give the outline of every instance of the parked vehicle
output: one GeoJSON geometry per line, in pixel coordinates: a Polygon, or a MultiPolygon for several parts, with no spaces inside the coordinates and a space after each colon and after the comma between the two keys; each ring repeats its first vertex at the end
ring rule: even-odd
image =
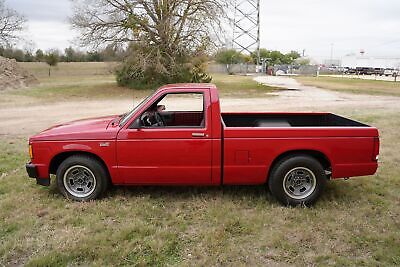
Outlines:
{"type": "Polygon", "coordinates": [[[29,143],[31,162],[25,166],[29,176],[36,179],[38,184],[48,186],[50,182],[50,174],[55,174],[58,188],[64,196],[73,200],[84,201],[95,199],[102,195],[110,185],[199,185],[206,186],[266,184],[274,196],[285,205],[312,204],[318,199],[327,181],[347,177],[371,175],[376,172],[378,165],[379,143],[378,130],[362,123],[329,113],[254,113],[221,113],[217,89],[213,84],[178,84],[165,86],[144,100],[131,111],[123,115],[82,120],[54,126],[30,138],[29,143]]]}
{"type": "Polygon", "coordinates": [[[375,74],[375,70],[374,68],[366,67],[356,67],[356,73],[359,75],[371,75],[375,74]]]}
{"type": "Polygon", "coordinates": [[[353,75],[353,74],[357,74],[357,70],[354,68],[345,68],[344,74],[353,75]]]}
{"type": "Polygon", "coordinates": [[[393,77],[398,76],[399,72],[398,70],[390,68],[386,69],[385,68],[383,75],[387,76],[385,77],[391,76],[393,77]]]}
{"type": "Polygon", "coordinates": [[[385,69],[383,68],[374,68],[374,74],[376,75],[383,76],[384,74],[385,69]]]}

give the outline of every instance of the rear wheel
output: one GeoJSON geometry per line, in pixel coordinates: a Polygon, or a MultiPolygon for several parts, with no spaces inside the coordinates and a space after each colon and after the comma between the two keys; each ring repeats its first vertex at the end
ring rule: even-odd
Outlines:
{"type": "Polygon", "coordinates": [[[98,198],[102,194],[105,192],[108,186],[108,175],[103,165],[97,160],[89,156],[81,155],[76,155],[70,157],[63,161],[57,170],[56,176],[57,178],[57,185],[60,192],[66,197],[78,201],[87,201],[98,198]]]}
{"type": "Polygon", "coordinates": [[[272,170],[268,181],[268,185],[272,195],[278,199],[282,204],[295,206],[298,205],[311,205],[318,199],[326,183],[327,178],[323,168],[319,161],[307,155],[293,155],[282,159],[277,163],[276,163],[272,170]]]}

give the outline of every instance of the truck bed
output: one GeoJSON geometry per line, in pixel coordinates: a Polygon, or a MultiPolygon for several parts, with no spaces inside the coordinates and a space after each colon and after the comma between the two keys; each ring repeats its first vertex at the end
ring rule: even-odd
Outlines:
{"type": "Polygon", "coordinates": [[[226,127],[369,127],[368,125],[346,118],[330,113],[222,113],[222,120],[226,127]]]}
{"type": "Polygon", "coordinates": [[[378,133],[376,128],[330,113],[221,113],[223,129],[224,184],[239,184],[243,182],[247,184],[258,184],[265,179],[268,170],[266,166],[272,166],[277,157],[289,151],[317,151],[325,155],[332,168],[332,179],[338,178],[369,175],[376,171],[377,164],[372,157],[378,133]]]}

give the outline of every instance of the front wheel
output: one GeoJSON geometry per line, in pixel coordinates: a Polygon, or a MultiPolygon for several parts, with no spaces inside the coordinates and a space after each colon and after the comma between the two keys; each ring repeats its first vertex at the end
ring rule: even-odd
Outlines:
{"type": "Polygon", "coordinates": [[[57,170],[56,176],[58,189],[66,197],[78,201],[89,201],[97,198],[106,191],[108,183],[108,175],[102,164],[97,160],[91,157],[83,155],[74,155],[63,161],[57,170]]]}
{"type": "Polygon", "coordinates": [[[327,179],[325,172],[320,162],[310,156],[302,155],[292,155],[281,160],[275,165],[271,171],[268,183],[269,188],[274,197],[276,197],[282,204],[295,206],[298,205],[311,205],[318,199],[326,183],[327,179]]]}

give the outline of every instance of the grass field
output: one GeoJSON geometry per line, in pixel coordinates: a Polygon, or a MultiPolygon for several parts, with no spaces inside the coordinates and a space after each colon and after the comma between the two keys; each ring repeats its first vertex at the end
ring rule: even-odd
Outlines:
{"type": "MultiPolygon", "coordinates": [[[[51,77],[55,78],[64,77],[80,77],[89,76],[94,77],[98,76],[111,75],[114,71],[117,66],[117,63],[111,62],[83,62],[79,62],[69,63],[61,62],[56,66],[51,68],[51,77]]],[[[38,78],[42,81],[49,79],[49,67],[46,63],[38,62],[22,62],[18,64],[27,69],[38,78]]]]}
{"type": "Polygon", "coordinates": [[[387,81],[371,80],[354,79],[331,77],[326,77],[322,76],[318,77],[301,77],[294,77],[296,80],[305,85],[318,87],[320,88],[351,93],[356,93],[376,95],[385,95],[400,96],[400,83],[398,82],[387,81]]]}
{"type": "MultiPolygon", "coordinates": [[[[312,208],[295,208],[283,207],[270,197],[263,186],[237,186],[210,188],[180,187],[114,187],[102,200],[86,203],[78,203],[66,200],[58,192],[54,183],[48,188],[38,186],[25,175],[24,164],[28,161],[26,136],[0,136],[0,265],[55,266],[87,265],[102,266],[120,265],[157,266],[213,266],[217,265],[248,266],[273,265],[400,266],[400,169],[398,165],[400,161],[400,108],[395,110],[370,110],[342,111],[342,114],[378,127],[381,134],[382,162],[376,176],[329,182],[321,200],[312,208]]],[[[19,98],[28,97],[35,105],[47,101],[85,100],[92,97],[123,97],[132,90],[117,87],[109,74],[99,75],[93,78],[88,74],[80,77],[71,73],[67,76],[61,75],[43,81],[41,87],[0,93],[0,97],[18,105],[19,98]]],[[[270,89],[260,89],[244,77],[216,75],[215,82],[226,90],[224,94],[241,97],[242,90],[255,90],[254,95],[260,96],[270,89]]]]}
{"type": "MultiPolygon", "coordinates": [[[[14,94],[27,96],[31,96],[47,100],[45,101],[62,99],[69,100],[73,98],[90,99],[113,97],[118,97],[122,98],[135,96],[136,97],[142,97],[150,94],[152,90],[134,90],[118,86],[112,73],[117,65],[116,63],[59,63],[59,65],[51,70],[51,77],[47,76],[49,67],[44,63],[19,63],[24,67],[32,72],[39,80],[42,84],[32,89],[14,91],[14,94]]],[[[212,74],[213,81],[218,87],[221,95],[235,97],[243,97],[266,96],[266,94],[279,89],[259,84],[253,81],[251,77],[219,74],[212,74]]]]}

